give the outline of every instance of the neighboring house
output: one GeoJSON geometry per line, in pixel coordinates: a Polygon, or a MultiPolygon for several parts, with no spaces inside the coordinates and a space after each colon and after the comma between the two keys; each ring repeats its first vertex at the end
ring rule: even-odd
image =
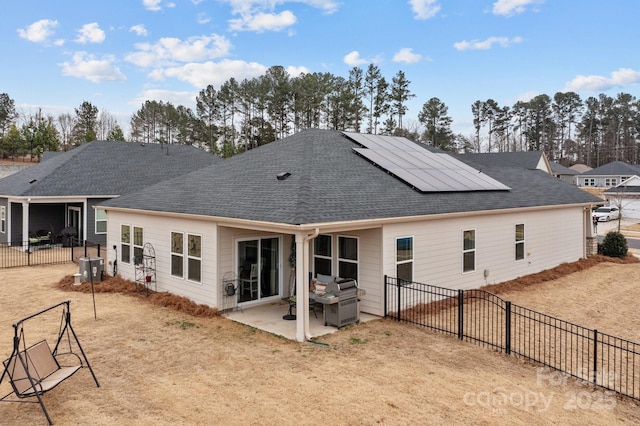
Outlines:
{"type": "Polygon", "coordinates": [[[26,168],[30,167],[32,165],[27,164],[23,165],[9,164],[0,164],[0,178],[2,178],[10,175],[26,168]]]}
{"type": "Polygon", "coordinates": [[[471,161],[484,166],[509,167],[517,167],[532,170],[541,170],[575,186],[577,182],[576,176],[581,173],[574,170],[572,170],[557,163],[548,161],[546,155],[540,151],[524,151],[520,152],[508,152],[460,154],[458,158],[471,161]]]}
{"type": "Polygon", "coordinates": [[[476,153],[460,154],[459,158],[484,166],[507,167],[516,167],[531,170],[541,170],[552,175],[552,168],[545,154],[540,151],[522,151],[520,152],[507,152],[485,153],[476,153]]]}
{"type": "Polygon", "coordinates": [[[401,138],[311,129],[230,158],[221,163],[102,203],[108,218],[108,266],[118,263],[118,272],[124,279],[136,279],[135,259],[153,251],[157,291],[167,291],[222,310],[271,303],[287,295],[294,275],[299,312],[292,324],[299,342],[309,337],[308,294],[310,276],[327,275],[354,278],[367,294],[361,297],[361,312],[384,315],[384,275],[451,288],[468,289],[512,279],[586,257],[593,248],[590,208],[599,199],[544,172],[513,167],[469,166],[447,153],[401,138]],[[230,281],[237,282],[237,294],[227,295],[224,287],[230,281]]]}
{"type": "Polygon", "coordinates": [[[580,172],[566,167],[554,162],[550,162],[551,169],[553,175],[562,180],[573,185],[577,185],[577,178],[580,172]]]}
{"type": "Polygon", "coordinates": [[[615,161],[587,171],[578,176],[578,186],[585,187],[592,187],[609,188],[614,187],[634,175],[640,175],[640,167],[619,161],[615,161]]]}
{"type": "Polygon", "coordinates": [[[606,190],[602,193],[608,202],[608,204],[620,208],[621,218],[632,219],[640,219],[640,176],[634,175],[616,186],[606,190]]]}
{"type": "Polygon", "coordinates": [[[104,244],[106,240],[106,217],[102,211],[96,215],[92,206],[105,200],[145,188],[162,180],[179,176],[223,160],[199,149],[189,146],[132,143],[107,141],[95,141],[80,146],[68,152],[45,156],[46,160],[10,175],[0,180],[0,243],[20,244],[36,233],[50,233],[54,239],[66,228],[74,230],[79,239],[104,244]]]}
{"type": "Polygon", "coordinates": [[[569,169],[573,170],[581,174],[590,170],[592,170],[592,168],[584,164],[577,163],[579,164],[575,164],[569,167],[569,169]]]}

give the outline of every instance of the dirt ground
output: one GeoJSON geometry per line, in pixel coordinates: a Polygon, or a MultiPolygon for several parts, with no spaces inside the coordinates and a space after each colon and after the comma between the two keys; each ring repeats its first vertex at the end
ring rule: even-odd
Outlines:
{"type": "MultiPolygon", "coordinates": [[[[60,301],[71,300],[72,323],[100,383],[98,389],[85,368],[43,397],[55,424],[228,424],[232,425],[311,424],[343,425],[378,424],[451,424],[482,425],[505,424],[640,424],[640,405],[540,369],[535,365],[437,333],[383,319],[349,326],[320,340],[322,344],[292,342],[228,320],[204,308],[161,295],[148,298],[132,295],[130,283],[114,281],[113,286],[129,292],[100,292],[95,295],[96,314],[88,284],[74,287],[69,276],[77,270],[77,264],[0,270],[0,357],[4,359],[10,355],[14,321],[60,301]]],[[[528,280],[526,285],[514,282],[499,289],[501,298],[635,341],[640,341],[640,317],[631,302],[639,297],[640,265],[592,262],[528,280]]],[[[0,404],[0,424],[46,424],[45,417],[37,404],[0,404]]],[[[60,322],[58,311],[25,325],[25,338],[32,340],[57,333],[60,322]]],[[[2,396],[11,390],[5,380],[0,386],[2,396]]]]}

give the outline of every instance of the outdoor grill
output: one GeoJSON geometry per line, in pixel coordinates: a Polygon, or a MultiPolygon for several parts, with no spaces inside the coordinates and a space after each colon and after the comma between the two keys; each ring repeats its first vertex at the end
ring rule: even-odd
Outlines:
{"type": "Polygon", "coordinates": [[[332,325],[340,328],[349,324],[359,322],[359,312],[358,289],[357,282],[352,279],[347,279],[336,282],[331,282],[327,284],[326,290],[326,294],[331,294],[338,299],[337,303],[326,304],[324,309],[325,317],[325,325],[332,325]]]}

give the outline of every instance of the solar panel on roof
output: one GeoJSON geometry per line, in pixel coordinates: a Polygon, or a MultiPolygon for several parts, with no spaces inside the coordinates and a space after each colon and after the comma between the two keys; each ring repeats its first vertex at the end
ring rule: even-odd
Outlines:
{"type": "Polygon", "coordinates": [[[430,152],[422,146],[402,137],[394,137],[344,132],[342,133],[363,147],[353,149],[353,151],[412,187],[421,192],[453,192],[474,191],[509,190],[509,187],[447,154],[430,152]]]}

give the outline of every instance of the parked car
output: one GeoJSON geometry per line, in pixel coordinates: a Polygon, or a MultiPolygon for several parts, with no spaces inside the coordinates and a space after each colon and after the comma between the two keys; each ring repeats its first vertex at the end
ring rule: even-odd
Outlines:
{"type": "Polygon", "coordinates": [[[603,206],[597,208],[593,213],[593,217],[597,219],[597,221],[605,222],[609,222],[611,220],[615,220],[619,219],[620,213],[618,208],[614,206],[603,206]]]}

